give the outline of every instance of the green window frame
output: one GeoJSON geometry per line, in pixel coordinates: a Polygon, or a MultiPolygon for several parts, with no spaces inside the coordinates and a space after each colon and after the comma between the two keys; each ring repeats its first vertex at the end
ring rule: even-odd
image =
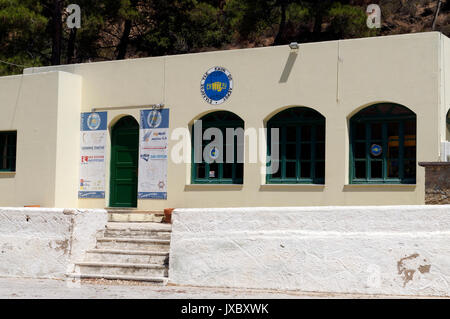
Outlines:
{"type": "Polygon", "coordinates": [[[17,135],[17,131],[6,131],[4,132],[0,132],[0,171],[7,172],[16,172],[16,153],[17,135]]]}
{"type": "Polygon", "coordinates": [[[416,184],[416,161],[416,138],[417,126],[416,115],[409,109],[401,105],[389,103],[380,103],[368,107],[360,111],[350,119],[350,184],[416,184]],[[382,147],[379,154],[373,151],[378,146],[382,147]]]}
{"type": "MultiPolygon", "coordinates": [[[[231,163],[226,162],[226,149],[228,141],[226,141],[226,129],[229,128],[235,129],[240,128],[244,129],[244,121],[232,112],[224,111],[215,111],[204,116],[200,119],[202,122],[202,137],[206,129],[211,128],[218,128],[222,133],[224,139],[223,148],[223,162],[219,163],[215,161],[211,163],[207,163],[202,156],[202,163],[195,163],[194,158],[194,149],[195,133],[192,126],[192,157],[191,184],[243,184],[243,163],[238,163],[237,154],[238,146],[243,152],[244,144],[238,144],[237,136],[234,136],[234,161],[231,163]]],[[[202,155],[204,149],[211,141],[202,139],[202,155]]]]}
{"type": "MultiPolygon", "coordinates": [[[[272,117],[267,123],[267,153],[269,157],[272,152],[272,135],[271,128],[279,128],[279,144],[274,144],[279,146],[279,167],[278,171],[272,174],[266,173],[266,183],[271,184],[324,184],[325,180],[325,118],[318,112],[310,108],[304,107],[293,107],[280,112],[272,117]]],[[[271,165],[272,161],[268,160],[267,167],[271,165]]]]}

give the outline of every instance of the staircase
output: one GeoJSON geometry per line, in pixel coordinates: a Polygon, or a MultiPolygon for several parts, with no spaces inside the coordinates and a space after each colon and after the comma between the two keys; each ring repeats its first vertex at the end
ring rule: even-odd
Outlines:
{"type": "Polygon", "coordinates": [[[164,215],[162,212],[154,212],[130,210],[108,210],[109,220],[103,235],[97,238],[96,247],[86,252],[84,260],[75,264],[75,272],[68,276],[83,279],[98,279],[144,281],[163,285],[167,283],[168,277],[169,254],[171,231],[171,225],[162,223],[164,215]]]}

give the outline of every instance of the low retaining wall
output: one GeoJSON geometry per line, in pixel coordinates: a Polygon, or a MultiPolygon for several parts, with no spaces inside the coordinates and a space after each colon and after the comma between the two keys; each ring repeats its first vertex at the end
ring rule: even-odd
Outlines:
{"type": "Polygon", "coordinates": [[[74,262],[81,260],[85,250],[94,247],[97,232],[104,229],[107,222],[107,212],[102,210],[59,209],[48,208],[0,208],[0,276],[43,278],[64,278],[66,273],[72,271],[74,262]]]}
{"type": "Polygon", "coordinates": [[[418,165],[425,167],[425,203],[435,205],[450,204],[450,162],[422,162],[418,165]]]}
{"type": "Polygon", "coordinates": [[[450,295],[450,205],[440,206],[321,207],[283,208],[185,209],[176,209],[172,214],[173,223],[170,256],[169,282],[173,284],[203,286],[284,289],[320,292],[446,296],[450,295]]]}

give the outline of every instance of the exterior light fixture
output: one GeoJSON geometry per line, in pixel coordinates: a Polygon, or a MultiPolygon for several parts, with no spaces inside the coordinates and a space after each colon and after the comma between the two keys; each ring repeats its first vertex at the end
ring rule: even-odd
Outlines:
{"type": "Polygon", "coordinates": [[[299,48],[299,44],[296,42],[291,42],[289,45],[290,49],[293,50],[297,50],[299,48]]]}

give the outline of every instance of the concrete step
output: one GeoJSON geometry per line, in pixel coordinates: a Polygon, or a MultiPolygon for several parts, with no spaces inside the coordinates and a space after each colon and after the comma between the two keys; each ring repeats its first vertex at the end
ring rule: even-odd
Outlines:
{"type": "Polygon", "coordinates": [[[97,238],[96,249],[104,249],[127,250],[154,251],[163,252],[169,252],[170,244],[170,240],[164,239],[153,239],[131,238],[122,238],[105,237],[101,238],[97,238]]]}
{"type": "Polygon", "coordinates": [[[116,275],[94,274],[79,274],[72,273],[66,275],[71,278],[82,279],[100,279],[117,280],[134,281],[138,281],[154,283],[158,285],[166,285],[169,278],[163,277],[141,276],[134,276],[116,275]]]}
{"type": "Polygon", "coordinates": [[[160,265],[148,264],[118,263],[96,262],[82,262],[75,264],[75,272],[78,272],[82,274],[91,274],[114,275],[136,276],[151,277],[168,277],[168,269],[164,266],[160,265]]]}
{"type": "Polygon", "coordinates": [[[147,222],[136,223],[132,222],[123,223],[119,222],[111,222],[107,224],[104,236],[114,238],[118,237],[139,238],[169,239],[171,234],[171,225],[167,224],[147,222]]]}
{"type": "Polygon", "coordinates": [[[167,252],[128,250],[102,249],[94,249],[86,251],[85,261],[90,262],[98,262],[121,263],[150,264],[163,265],[168,265],[169,257],[169,253],[167,252]]]}
{"type": "Polygon", "coordinates": [[[140,210],[120,209],[107,209],[108,213],[108,218],[109,222],[149,222],[162,223],[164,216],[164,211],[144,211],[140,210]]]}

